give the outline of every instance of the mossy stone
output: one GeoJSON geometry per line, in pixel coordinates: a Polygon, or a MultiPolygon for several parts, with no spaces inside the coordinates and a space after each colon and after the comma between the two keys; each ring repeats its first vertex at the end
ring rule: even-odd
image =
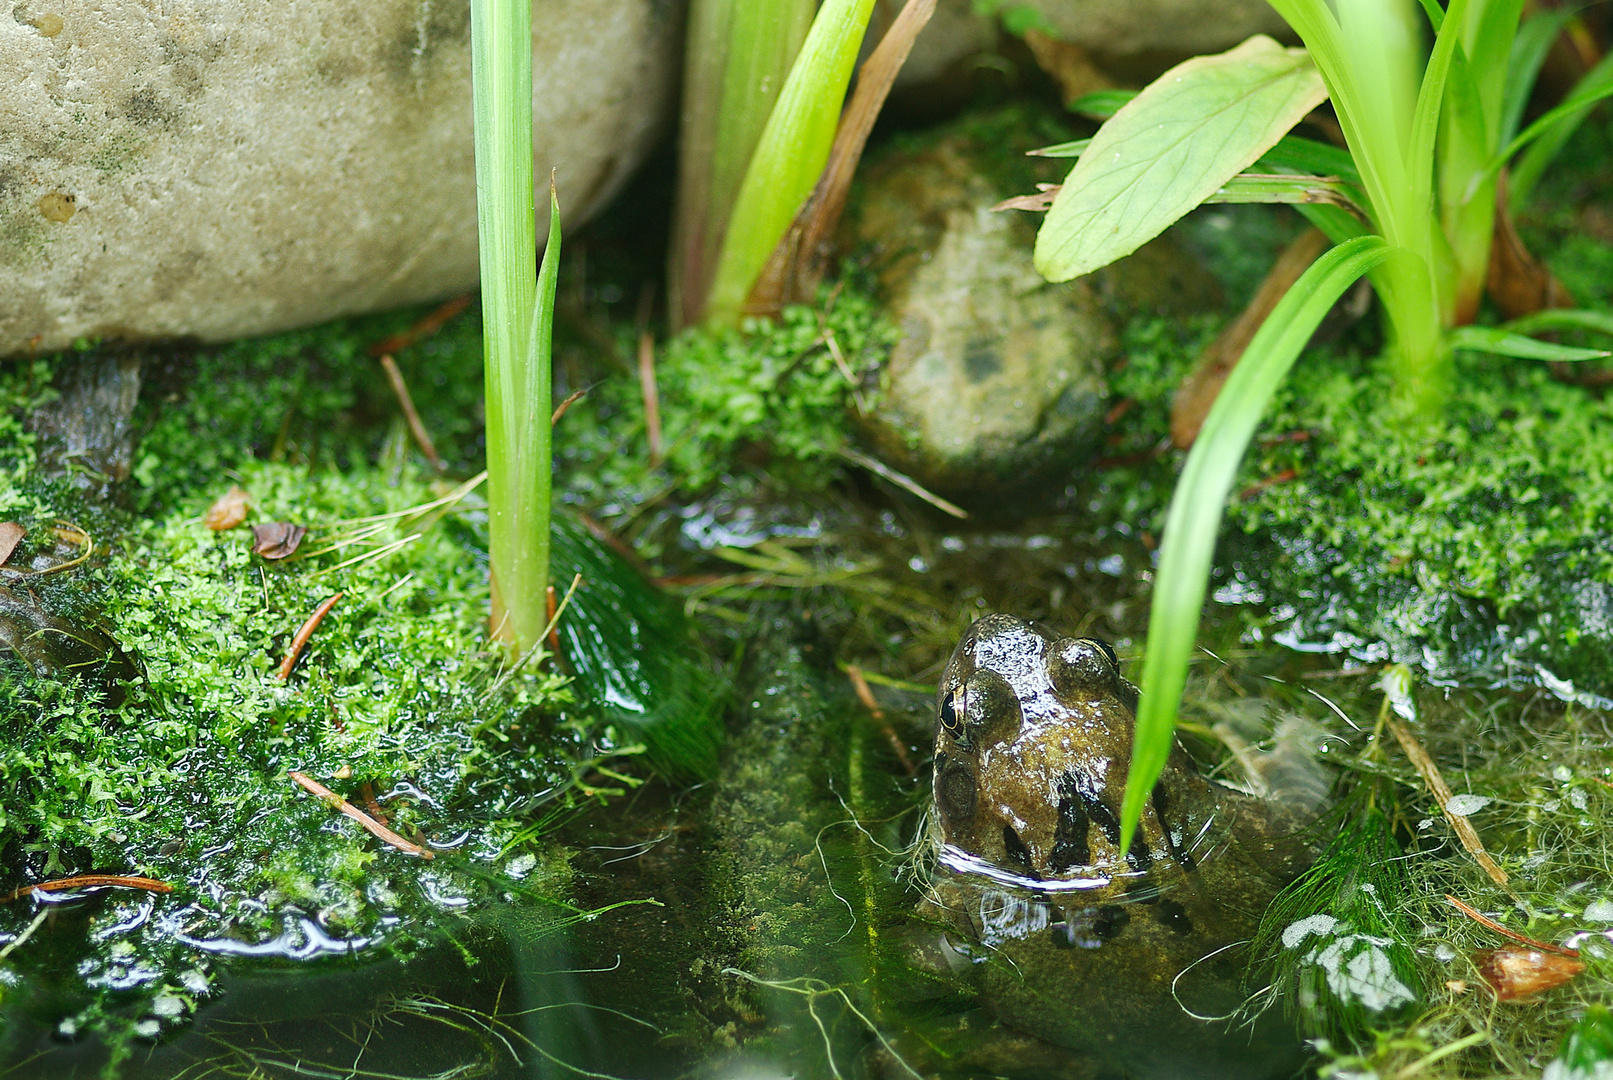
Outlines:
{"type": "Polygon", "coordinates": [[[1022,152],[1049,141],[1048,122],[1034,111],[1020,107],[948,126],[928,145],[907,144],[874,164],[853,214],[852,241],[869,255],[883,304],[902,335],[882,373],[880,403],[862,423],[862,434],[880,457],[926,486],[967,505],[991,507],[1051,488],[1060,491],[1074,471],[1099,453],[1110,396],[1105,370],[1120,356],[1115,317],[1145,310],[1176,314],[1218,303],[1220,291],[1204,271],[1168,243],[1156,244],[1111,268],[1068,283],[1049,283],[1038,274],[1031,260],[1037,219],[1018,211],[993,210],[1006,197],[1029,191],[1039,175],[1064,168],[1060,162],[1026,162],[1022,152]]]}

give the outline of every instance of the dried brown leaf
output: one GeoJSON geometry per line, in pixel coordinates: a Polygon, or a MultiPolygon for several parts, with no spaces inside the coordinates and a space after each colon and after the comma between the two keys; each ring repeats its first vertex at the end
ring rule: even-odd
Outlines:
{"type": "Polygon", "coordinates": [[[1062,185],[1038,184],[1038,193],[1010,197],[990,208],[994,212],[1013,209],[1035,212],[1045,212],[1049,210],[1062,185]]]}
{"type": "Polygon", "coordinates": [[[24,537],[25,529],[19,524],[12,522],[0,522],[0,565],[4,564],[24,537]]]}
{"type": "Polygon", "coordinates": [[[213,503],[206,512],[203,519],[205,526],[214,531],[226,531],[237,527],[245,521],[250,503],[250,495],[238,486],[233,486],[213,503]]]}
{"type": "Polygon", "coordinates": [[[1566,983],[1582,972],[1585,966],[1578,958],[1521,946],[1505,946],[1476,953],[1474,959],[1478,971],[1500,1001],[1510,1001],[1532,996],[1566,983]]]}
{"type": "Polygon", "coordinates": [[[253,552],[268,560],[279,560],[292,555],[300,544],[307,532],[307,527],[286,522],[274,522],[252,526],[254,537],[253,552]]]}

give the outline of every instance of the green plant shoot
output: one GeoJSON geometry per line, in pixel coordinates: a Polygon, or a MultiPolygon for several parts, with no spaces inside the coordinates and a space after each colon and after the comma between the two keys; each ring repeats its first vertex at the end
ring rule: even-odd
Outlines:
{"type": "Polygon", "coordinates": [[[1385,309],[1395,408],[1415,421],[1435,414],[1444,405],[1456,348],[1519,358],[1577,361],[1605,353],[1534,340],[1522,332],[1546,323],[1471,328],[1487,277],[1500,171],[1515,154],[1540,138],[1523,170],[1526,189],[1589,105],[1613,92],[1613,68],[1593,70],[1567,100],[1521,132],[1515,132],[1545,50],[1567,16],[1543,12],[1520,25],[1522,0],[1351,0],[1271,0],[1307,48],[1288,51],[1258,36],[1224,54],[1186,61],[1117,109],[1090,142],[1048,150],[1079,159],[1054,199],[1037,238],[1037,269],[1054,281],[1084,274],[1128,253],[1203,202],[1291,202],[1340,247],[1303,277],[1245,352],[1193,447],[1169,510],[1150,620],[1137,737],[1121,822],[1127,843],[1168,752],[1206,587],[1216,532],[1237,464],[1274,387],[1346,280],[1345,271],[1369,274],[1385,309]],[[1324,96],[1331,100],[1350,153],[1286,134],[1324,96]],[[1382,239],[1370,250],[1359,239],[1374,233],[1382,239]]]}
{"type": "Polygon", "coordinates": [[[695,0],[691,5],[685,63],[677,201],[668,276],[671,314],[676,329],[700,322],[734,203],[755,148],[812,22],[817,0],[695,0]]]}
{"type": "Polygon", "coordinates": [[[549,229],[541,275],[536,273],[532,128],[531,11],[525,0],[473,0],[472,41],[478,220],[484,330],[492,634],[516,655],[537,644],[546,622],[549,546],[550,480],[550,357],[553,303],[560,237],[557,199],[551,183],[549,229]]]}
{"type": "Polygon", "coordinates": [[[822,175],[838,126],[841,108],[872,9],[874,0],[825,0],[816,16],[752,155],[728,222],[705,313],[706,323],[719,326],[737,324],[753,285],[799,209],[822,175]]]}

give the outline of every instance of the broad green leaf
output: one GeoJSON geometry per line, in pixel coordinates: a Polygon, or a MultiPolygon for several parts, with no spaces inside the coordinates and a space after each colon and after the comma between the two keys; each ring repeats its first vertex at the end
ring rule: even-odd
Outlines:
{"type": "Polygon", "coordinates": [[[1326,96],[1322,81],[1304,50],[1286,48],[1259,34],[1226,53],[1193,58],[1165,73],[1105,123],[1067,178],[1039,232],[1035,252],[1036,268],[1050,281],[1064,281],[1099,268],[1139,248],[1255,162],[1326,96]]]}
{"type": "Polygon", "coordinates": [[[1152,598],[1135,737],[1122,809],[1121,851],[1126,851],[1173,744],[1176,713],[1192,657],[1220,521],[1243,454],[1275,390],[1334,303],[1356,279],[1398,252],[1377,236],[1352,240],[1327,252],[1300,277],[1268,317],[1232,371],[1210,411],[1188,457],[1170,503],[1152,598]]]}
{"type": "Polygon", "coordinates": [[[1465,326],[1453,330],[1449,336],[1450,345],[1455,348],[1517,358],[1553,361],[1579,361],[1605,358],[1613,354],[1607,351],[1561,345],[1542,341],[1495,327],[1465,326]]]}

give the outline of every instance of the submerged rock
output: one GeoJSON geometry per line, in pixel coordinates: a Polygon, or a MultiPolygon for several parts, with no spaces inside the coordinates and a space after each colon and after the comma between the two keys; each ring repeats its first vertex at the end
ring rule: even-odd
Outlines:
{"type": "MultiPolygon", "coordinates": [[[[478,279],[472,140],[468,5],[415,0],[247,5],[208,0],[180,0],[155,9],[139,3],[26,0],[0,19],[0,132],[0,353],[60,349],[79,336],[228,339],[464,292],[478,279]]],[[[552,0],[534,5],[535,172],[557,168],[560,197],[570,223],[591,216],[637,166],[669,117],[683,17],[680,0],[552,0]]]]}
{"type": "Polygon", "coordinates": [[[1117,322],[1142,310],[1181,313],[1217,302],[1218,290],[1202,269],[1162,240],[1120,264],[1072,282],[1049,284],[1034,269],[1032,253],[1037,217],[991,208],[1046,176],[1056,179],[1066,162],[1013,160],[1025,150],[1057,140],[1056,130],[1032,110],[1009,110],[954,126],[929,145],[898,150],[873,166],[854,216],[854,239],[871,257],[887,312],[902,334],[882,375],[880,400],[864,423],[864,433],[880,456],[924,485],[967,504],[984,505],[1025,495],[1051,480],[1062,481],[1098,452],[1109,402],[1105,368],[1118,357],[1117,322]]]}

